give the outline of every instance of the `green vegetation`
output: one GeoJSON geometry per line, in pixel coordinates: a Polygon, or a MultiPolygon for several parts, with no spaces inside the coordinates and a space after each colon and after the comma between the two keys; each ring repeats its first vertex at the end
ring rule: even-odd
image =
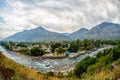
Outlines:
{"type": "Polygon", "coordinates": [[[46,75],[49,76],[54,76],[54,72],[50,71],[51,72],[47,72],[46,75]]]}
{"type": "Polygon", "coordinates": [[[74,74],[78,77],[80,77],[81,74],[87,71],[88,66],[89,66],[95,63],[96,59],[97,58],[92,58],[88,56],[89,57],[87,57],[79,63],[77,64],[74,70],[74,74]]]}
{"type": "Polygon", "coordinates": [[[31,48],[29,55],[36,56],[40,55],[40,56],[44,55],[45,51],[44,53],[44,50],[41,49],[36,47],[32,47],[34,48],[31,48]]]}
{"type": "Polygon", "coordinates": [[[75,67],[74,71],[72,73],[68,74],[69,78],[70,76],[72,77],[77,76],[75,77],[79,78],[94,80],[101,80],[102,75],[103,77],[103,79],[102,80],[110,79],[112,76],[113,80],[119,79],[117,78],[120,78],[120,74],[119,76],[120,72],[120,45],[117,46],[110,49],[107,49],[103,51],[98,53],[97,55],[93,57],[89,57],[89,56],[84,59],[78,63],[75,67]]]}
{"type": "Polygon", "coordinates": [[[59,46],[56,50],[57,53],[60,54],[64,53],[66,50],[66,49],[61,46],[59,46]]]}
{"type": "Polygon", "coordinates": [[[30,49],[21,49],[16,52],[20,52],[20,53],[32,56],[41,56],[45,54],[45,51],[40,48],[36,47],[34,47],[30,49]]]}
{"type": "Polygon", "coordinates": [[[55,76],[59,77],[62,80],[82,80],[80,79],[87,80],[108,80],[111,78],[114,80],[118,80],[116,79],[120,78],[120,40],[88,40],[86,39],[82,41],[80,40],[71,41],[59,42],[42,42],[32,43],[14,42],[0,42],[0,46],[1,45],[10,50],[22,53],[23,54],[33,56],[40,56],[45,55],[47,50],[50,49],[53,54],[63,55],[66,51],[75,52],[75,53],[81,51],[87,51],[96,49],[100,47],[111,45],[115,45],[113,48],[104,50],[105,51],[100,52],[93,57],[91,57],[89,56],[84,59],[78,63],[77,64],[74,69],[75,70],[70,71],[67,76],[64,76],[63,73],[59,73],[51,72],[45,73],[44,75],[40,73],[39,74],[33,70],[28,69],[25,67],[15,63],[7,58],[1,54],[0,55],[0,72],[1,70],[0,75],[2,72],[2,74],[3,78],[9,78],[13,80],[36,80],[47,79],[45,80],[52,79],[56,80],[59,79],[53,76],[55,76]],[[48,76],[52,76],[52,77],[50,77],[48,76]]]}
{"type": "Polygon", "coordinates": [[[26,42],[0,42],[0,46],[1,45],[10,50],[22,53],[23,54],[33,56],[41,56],[45,54],[47,51],[47,53],[51,53],[55,54],[57,53],[58,55],[62,55],[67,51],[75,53],[81,51],[87,51],[96,49],[100,47],[102,47],[106,45],[115,45],[120,44],[120,41],[118,40],[95,40],[91,39],[93,40],[88,40],[86,39],[82,41],[78,39],[79,40],[71,41],[55,42],[38,42],[34,43],[26,42]]]}
{"type": "Polygon", "coordinates": [[[70,43],[70,48],[69,46],[68,51],[73,52],[77,52],[79,48],[79,43],[78,45],[75,41],[70,43]]]}

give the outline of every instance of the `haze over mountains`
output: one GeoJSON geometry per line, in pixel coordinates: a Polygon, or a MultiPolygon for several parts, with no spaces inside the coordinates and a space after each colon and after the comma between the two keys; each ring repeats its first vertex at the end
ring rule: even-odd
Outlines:
{"type": "Polygon", "coordinates": [[[37,29],[26,30],[22,32],[17,33],[11,36],[4,39],[4,41],[8,41],[23,42],[30,42],[45,41],[62,41],[71,40],[82,39],[80,40],[87,39],[120,39],[120,24],[117,24],[108,22],[104,22],[102,23],[97,25],[91,29],[90,30],[83,28],[77,31],[70,34],[66,33],[58,33],[49,31],[41,27],[35,28],[37,29]]]}

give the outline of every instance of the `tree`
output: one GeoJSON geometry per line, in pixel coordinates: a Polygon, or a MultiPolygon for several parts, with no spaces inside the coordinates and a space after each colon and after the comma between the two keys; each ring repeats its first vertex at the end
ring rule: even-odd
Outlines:
{"type": "Polygon", "coordinates": [[[120,46],[116,46],[118,47],[113,48],[113,60],[116,60],[120,58],[120,46]]]}
{"type": "Polygon", "coordinates": [[[57,48],[56,51],[58,53],[63,53],[67,50],[65,49],[61,46],[57,48]]]}
{"type": "Polygon", "coordinates": [[[19,43],[15,46],[23,47],[27,47],[25,43],[21,42],[19,43]]]}
{"type": "Polygon", "coordinates": [[[80,62],[75,66],[74,73],[76,77],[80,77],[83,73],[87,71],[88,66],[89,66],[95,63],[96,62],[96,58],[92,58],[88,56],[89,57],[87,57],[80,62]]]}
{"type": "Polygon", "coordinates": [[[60,44],[62,43],[52,43],[51,46],[51,50],[54,54],[56,48],[57,48],[62,45],[60,44]]]}
{"type": "Polygon", "coordinates": [[[73,52],[77,52],[79,48],[79,44],[78,46],[74,40],[70,45],[70,48],[69,46],[68,51],[73,52]]]}
{"type": "Polygon", "coordinates": [[[45,51],[37,47],[33,47],[30,51],[30,55],[35,56],[40,56],[44,55],[45,51]]]}

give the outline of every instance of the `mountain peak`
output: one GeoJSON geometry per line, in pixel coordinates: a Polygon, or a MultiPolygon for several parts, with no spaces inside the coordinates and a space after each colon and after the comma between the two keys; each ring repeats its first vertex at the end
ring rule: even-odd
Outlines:
{"type": "Polygon", "coordinates": [[[36,28],[35,29],[45,30],[43,27],[39,26],[36,28]]]}
{"type": "Polygon", "coordinates": [[[108,22],[103,22],[100,24],[112,24],[114,23],[108,22]]]}
{"type": "Polygon", "coordinates": [[[98,26],[105,26],[114,25],[118,26],[119,24],[108,22],[103,22],[97,25],[98,26]]]}
{"type": "Polygon", "coordinates": [[[83,28],[82,28],[78,31],[82,30],[80,31],[87,31],[89,29],[83,28]]]}
{"type": "Polygon", "coordinates": [[[109,22],[103,22],[93,27],[92,30],[95,29],[100,29],[112,26],[119,26],[119,24],[117,24],[109,22]]]}
{"type": "Polygon", "coordinates": [[[37,28],[26,31],[23,31],[19,33],[17,33],[11,36],[6,38],[5,40],[4,38],[4,41],[8,41],[23,42],[33,42],[48,41],[65,41],[70,40],[70,38],[59,33],[51,32],[47,30],[40,26],[38,27],[37,28]]]}
{"type": "Polygon", "coordinates": [[[120,38],[119,33],[120,35],[120,25],[115,23],[107,22],[103,22],[97,25],[91,29],[90,30],[84,37],[84,38],[91,39],[119,39],[120,38]]]}
{"type": "Polygon", "coordinates": [[[69,35],[71,39],[77,39],[81,36],[82,36],[89,31],[89,30],[85,28],[82,28],[78,30],[79,31],[73,32],[73,33],[69,35]]]}

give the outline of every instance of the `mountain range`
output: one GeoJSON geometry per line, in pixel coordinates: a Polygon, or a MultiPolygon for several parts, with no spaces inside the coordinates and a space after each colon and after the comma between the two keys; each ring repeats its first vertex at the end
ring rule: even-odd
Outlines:
{"type": "Polygon", "coordinates": [[[41,27],[38,27],[34,29],[22,31],[23,32],[19,32],[11,36],[4,39],[3,41],[8,41],[23,42],[31,42],[46,41],[66,41],[71,40],[82,39],[80,40],[87,39],[120,39],[120,24],[118,24],[107,22],[103,22],[95,26],[89,30],[85,28],[81,28],[81,29],[70,34],[68,33],[62,33],[52,32],[45,29],[41,27]]]}
{"type": "Polygon", "coordinates": [[[37,28],[29,30],[26,30],[22,32],[17,33],[11,36],[4,39],[4,41],[8,41],[23,42],[31,42],[46,41],[63,41],[72,40],[70,38],[64,35],[54,32],[49,31],[41,27],[37,27],[37,28]]]}

